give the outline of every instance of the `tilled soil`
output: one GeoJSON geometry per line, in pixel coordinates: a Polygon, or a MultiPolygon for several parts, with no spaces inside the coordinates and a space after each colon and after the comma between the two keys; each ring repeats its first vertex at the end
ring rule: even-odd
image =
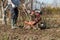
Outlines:
{"type": "Polygon", "coordinates": [[[41,30],[39,29],[40,30],[35,29],[37,30],[32,29],[28,30],[22,29],[24,28],[11,29],[10,25],[0,25],[0,40],[60,40],[60,28],[53,28],[41,30]]]}

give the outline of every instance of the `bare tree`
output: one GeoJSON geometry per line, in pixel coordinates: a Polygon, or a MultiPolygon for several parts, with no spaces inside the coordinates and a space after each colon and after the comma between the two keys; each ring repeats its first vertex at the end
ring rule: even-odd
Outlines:
{"type": "Polygon", "coordinates": [[[3,4],[4,4],[4,0],[1,0],[1,9],[2,13],[1,11],[2,15],[2,24],[6,24],[6,17],[3,4]]]}
{"type": "Polygon", "coordinates": [[[57,6],[57,0],[54,0],[53,4],[56,8],[57,6]]]}

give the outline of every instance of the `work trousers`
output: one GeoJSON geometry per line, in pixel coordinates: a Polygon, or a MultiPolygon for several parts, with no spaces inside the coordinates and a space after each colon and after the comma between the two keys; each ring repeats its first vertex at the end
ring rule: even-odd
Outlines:
{"type": "Polygon", "coordinates": [[[13,26],[17,23],[18,13],[18,8],[16,7],[14,8],[12,8],[11,11],[11,26],[13,26]]]}

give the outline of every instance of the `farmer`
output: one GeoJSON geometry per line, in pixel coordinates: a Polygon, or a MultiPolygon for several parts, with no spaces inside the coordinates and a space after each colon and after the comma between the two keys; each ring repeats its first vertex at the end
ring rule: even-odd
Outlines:
{"type": "Polygon", "coordinates": [[[17,23],[18,11],[18,7],[20,4],[20,0],[8,0],[8,7],[9,5],[8,9],[9,7],[11,14],[11,27],[12,29],[17,28],[18,28],[16,23],[17,23]]]}

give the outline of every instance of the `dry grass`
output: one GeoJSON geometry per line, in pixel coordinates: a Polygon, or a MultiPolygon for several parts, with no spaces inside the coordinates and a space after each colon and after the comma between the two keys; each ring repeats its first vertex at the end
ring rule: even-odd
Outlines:
{"type": "Polygon", "coordinates": [[[0,40],[60,40],[60,28],[54,28],[42,30],[32,30],[34,29],[29,30],[21,29],[22,28],[14,29],[12,30],[8,24],[8,26],[0,25],[0,40]]]}

